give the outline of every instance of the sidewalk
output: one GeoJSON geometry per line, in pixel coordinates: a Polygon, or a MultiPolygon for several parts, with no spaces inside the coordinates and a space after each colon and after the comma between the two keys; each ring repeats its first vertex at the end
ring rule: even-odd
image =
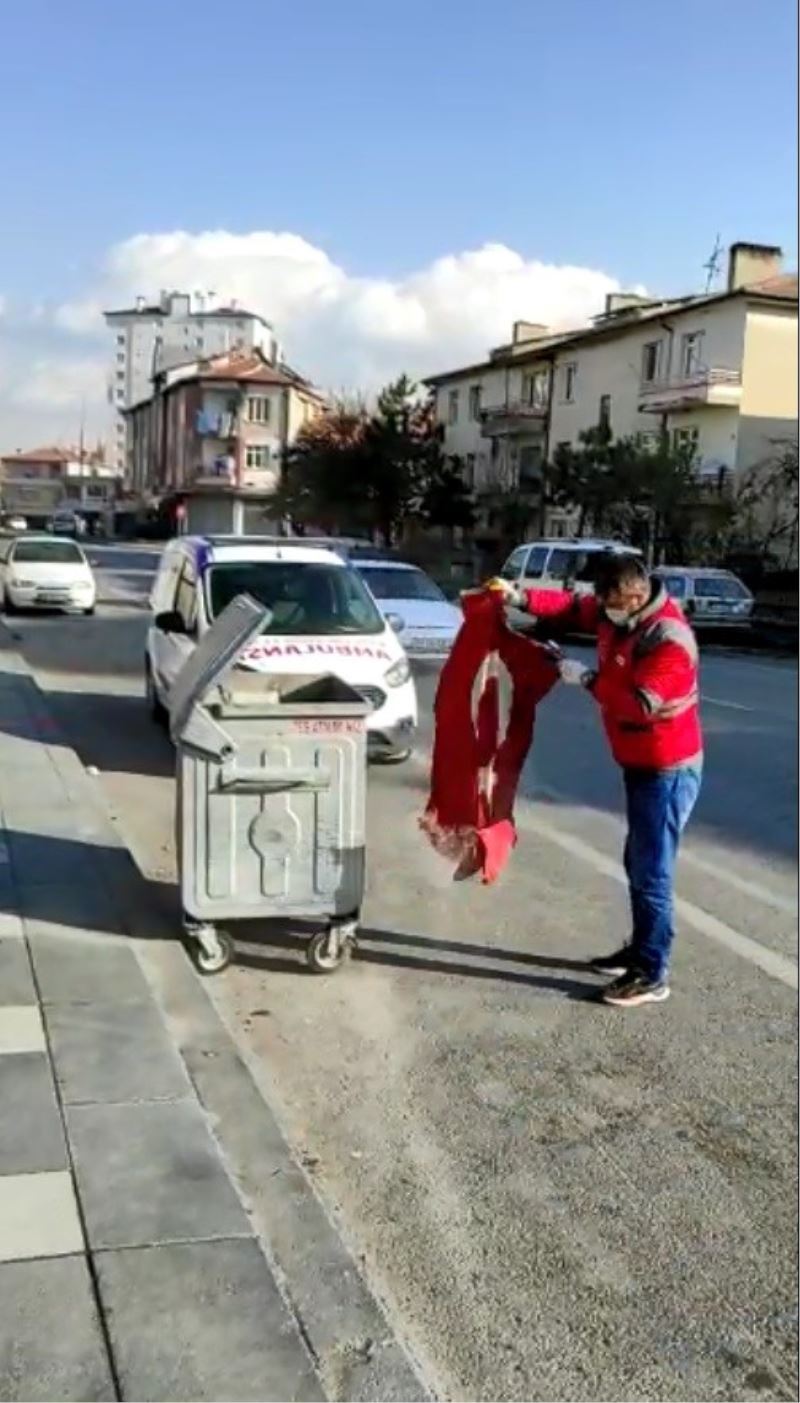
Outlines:
{"type": "MultiPolygon", "coordinates": [[[[342,1312],[334,1320],[324,1293],[316,1304],[311,1291],[303,1324],[291,1264],[281,1274],[281,1290],[241,1196],[242,1176],[281,1173],[310,1222],[307,1185],[292,1183],[286,1167],[274,1171],[257,1150],[268,1141],[271,1155],[289,1156],[179,946],[160,940],[158,909],[147,910],[135,885],[139,879],[75,754],[62,744],[33,679],[0,626],[0,1399],[319,1399],[326,1397],[421,1397],[423,1391],[392,1342],[384,1355],[384,1375],[372,1359],[374,1348],[335,1369],[330,1365],[336,1336],[340,1345],[354,1315],[338,1245],[324,1250],[341,1283],[342,1312]],[[246,1134],[251,1160],[242,1159],[237,1187],[212,1126],[217,1124],[194,1092],[201,1085],[206,1108],[220,1097],[203,1058],[218,1059],[228,1110],[241,1112],[231,1134],[246,1134]],[[185,1023],[203,1027],[203,1047],[178,1049],[165,1010],[152,988],[153,970],[176,971],[185,1023]],[[150,937],[153,951],[148,980],[141,952],[142,937],[150,937]],[[328,1310],[321,1342],[317,1307],[328,1310]]],[[[299,1244],[319,1277],[321,1265],[308,1250],[322,1240],[327,1227],[299,1244]]]]}

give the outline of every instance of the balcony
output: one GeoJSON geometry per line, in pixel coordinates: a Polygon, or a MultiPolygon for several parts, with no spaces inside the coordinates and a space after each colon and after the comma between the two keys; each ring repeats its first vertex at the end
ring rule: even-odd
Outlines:
{"type": "Polygon", "coordinates": [[[704,367],[696,369],[689,374],[641,383],[639,394],[639,412],[663,413],[706,406],[727,407],[738,407],[741,400],[741,372],[736,370],[704,367]]]}
{"type": "Polygon", "coordinates": [[[485,407],[481,412],[481,433],[484,438],[507,437],[532,433],[543,427],[547,416],[547,404],[531,403],[518,400],[485,407]]]}

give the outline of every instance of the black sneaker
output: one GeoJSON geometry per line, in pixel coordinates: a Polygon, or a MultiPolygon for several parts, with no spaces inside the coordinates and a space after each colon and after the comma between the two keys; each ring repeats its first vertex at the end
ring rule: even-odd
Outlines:
{"type": "Polygon", "coordinates": [[[670,990],[666,980],[654,981],[640,974],[634,973],[626,973],[602,991],[601,998],[604,1003],[621,1008],[635,1007],[649,1003],[660,1003],[669,998],[670,990]]]}
{"type": "Polygon", "coordinates": [[[596,972],[618,977],[629,974],[631,953],[628,945],[611,954],[594,958],[588,962],[590,968],[596,972]]]}

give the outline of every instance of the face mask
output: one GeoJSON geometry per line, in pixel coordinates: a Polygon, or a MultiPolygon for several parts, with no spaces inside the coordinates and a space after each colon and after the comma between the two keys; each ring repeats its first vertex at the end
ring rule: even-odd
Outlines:
{"type": "Polygon", "coordinates": [[[606,607],[605,612],[606,616],[613,625],[619,627],[624,626],[628,621],[629,616],[627,611],[623,609],[616,609],[606,607]]]}

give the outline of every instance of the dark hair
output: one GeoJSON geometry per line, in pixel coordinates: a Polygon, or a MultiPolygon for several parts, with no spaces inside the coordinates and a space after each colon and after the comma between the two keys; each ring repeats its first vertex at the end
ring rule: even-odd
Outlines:
{"type": "Polygon", "coordinates": [[[649,575],[645,565],[640,557],[630,554],[606,552],[600,558],[597,564],[595,574],[595,591],[597,596],[602,599],[628,585],[635,584],[648,583],[649,575]]]}

